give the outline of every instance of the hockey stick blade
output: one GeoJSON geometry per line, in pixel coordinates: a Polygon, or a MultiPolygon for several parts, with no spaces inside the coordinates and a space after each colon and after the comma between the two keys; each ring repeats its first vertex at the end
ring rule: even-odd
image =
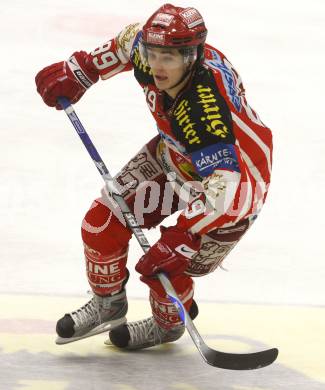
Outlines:
{"type": "Polygon", "coordinates": [[[157,275],[165,290],[171,302],[173,302],[178,311],[179,315],[186,327],[194,343],[204,360],[213,367],[232,370],[251,370],[265,367],[273,363],[276,359],[278,355],[278,351],[276,348],[252,353],[242,354],[221,352],[213,349],[207,346],[191,319],[182,302],[176,294],[170,281],[165,273],[158,273],[157,275]]]}
{"type": "Polygon", "coordinates": [[[201,354],[205,361],[212,366],[217,367],[222,369],[237,370],[250,370],[262,368],[267,366],[273,363],[276,359],[278,355],[278,349],[274,348],[254,353],[241,354],[233,353],[228,353],[217,351],[205,345],[200,347],[203,349],[201,354]]]}

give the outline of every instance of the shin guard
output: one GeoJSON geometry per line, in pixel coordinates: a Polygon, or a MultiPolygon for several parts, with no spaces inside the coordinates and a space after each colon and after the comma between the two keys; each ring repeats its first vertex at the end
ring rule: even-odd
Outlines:
{"type": "Polygon", "coordinates": [[[86,215],[82,225],[82,236],[84,244],[84,249],[88,281],[95,294],[102,296],[115,294],[121,291],[127,280],[128,276],[128,272],[126,266],[128,251],[128,243],[132,233],[126,227],[122,225],[109,208],[99,202],[95,201],[86,215]]]}
{"type": "Polygon", "coordinates": [[[101,296],[112,295],[121,291],[127,279],[128,275],[126,267],[128,248],[124,248],[112,254],[106,256],[95,250],[85,245],[85,251],[84,249],[88,281],[94,293],[101,296]]]}

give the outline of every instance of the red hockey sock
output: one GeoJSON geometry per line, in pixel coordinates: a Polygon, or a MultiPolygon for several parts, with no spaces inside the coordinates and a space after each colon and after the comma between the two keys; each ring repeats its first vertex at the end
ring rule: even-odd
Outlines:
{"type": "MultiPolygon", "coordinates": [[[[150,302],[153,315],[158,324],[163,328],[169,329],[182,324],[182,323],[177,310],[167,297],[166,293],[158,279],[156,279],[141,277],[142,281],[149,285],[150,289],[150,302]]],[[[189,311],[193,300],[194,288],[194,282],[189,276],[181,274],[170,279],[173,286],[187,311],[189,311]]]]}
{"type": "Polygon", "coordinates": [[[128,243],[131,236],[130,231],[119,222],[110,209],[100,203],[95,201],[86,215],[82,225],[82,236],[84,244],[87,269],[87,275],[90,286],[95,293],[102,296],[117,293],[121,290],[127,279],[128,273],[126,267],[128,248],[128,243]]]}

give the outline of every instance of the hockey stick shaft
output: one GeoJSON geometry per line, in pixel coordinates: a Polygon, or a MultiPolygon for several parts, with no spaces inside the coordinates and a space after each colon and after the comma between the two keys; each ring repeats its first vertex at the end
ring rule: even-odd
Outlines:
{"type": "MultiPolygon", "coordinates": [[[[150,245],[143,231],[138,224],[133,214],[130,210],[126,202],[115,185],[114,180],[110,174],[108,169],[98,152],[77,115],[73,107],[67,99],[62,97],[63,98],[59,98],[59,102],[64,109],[67,115],[88,152],[105,183],[107,190],[118,205],[124,217],[125,221],[134,234],[145,254],[150,249],[150,245]]],[[[167,276],[162,273],[157,274],[157,275],[170,299],[178,309],[181,318],[184,323],[192,329],[191,325],[194,327],[191,320],[177,294],[167,276]]],[[[193,340],[196,342],[202,341],[200,335],[196,334],[193,340]]],[[[189,330],[191,337],[193,332],[189,330]]]]}
{"type": "MultiPolygon", "coordinates": [[[[207,363],[220,368],[242,370],[263,367],[272,363],[277,357],[277,349],[259,352],[254,354],[229,354],[213,350],[206,345],[192,321],[167,276],[162,273],[158,273],[157,275],[171,302],[175,305],[182,320],[195,345],[203,358],[207,363]],[[241,361],[237,360],[241,357],[241,361]]],[[[71,122],[84,145],[103,179],[108,192],[118,205],[122,213],[126,223],[134,234],[145,254],[150,249],[150,245],[143,231],[138,224],[135,217],[129,208],[126,202],[116,186],[114,180],[110,174],[105,164],[78,117],[73,107],[68,99],[62,96],[58,100],[71,122]]]]}

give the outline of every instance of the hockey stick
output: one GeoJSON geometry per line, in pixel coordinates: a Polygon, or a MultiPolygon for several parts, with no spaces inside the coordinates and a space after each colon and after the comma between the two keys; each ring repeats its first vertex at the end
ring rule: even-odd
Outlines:
{"type": "MultiPolygon", "coordinates": [[[[199,352],[207,363],[217,368],[236,370],[247,370],[261,368],[272,364],[276,359],[279,351],[275,348],[254,353],[242,354],[237,354],[221,352],[213,349],[207,346],[194,325],[190,317],[166,275],[162,273],[158,273],[157,275],[170,300],[176,307],[182,320],[199,352]]],[[[150,249],[150,245],[142,230],[139,226],[134,216],[131,212],[126,202],[120,193],[115,184],[113,179],[78,117],[74,109],[67,98],[61,97],[58,100],[78,134],[104,181],[107,189],[110,194],[119,206],[127,224],[134,234],[140,245],[145,253],[150,249]]]]}

